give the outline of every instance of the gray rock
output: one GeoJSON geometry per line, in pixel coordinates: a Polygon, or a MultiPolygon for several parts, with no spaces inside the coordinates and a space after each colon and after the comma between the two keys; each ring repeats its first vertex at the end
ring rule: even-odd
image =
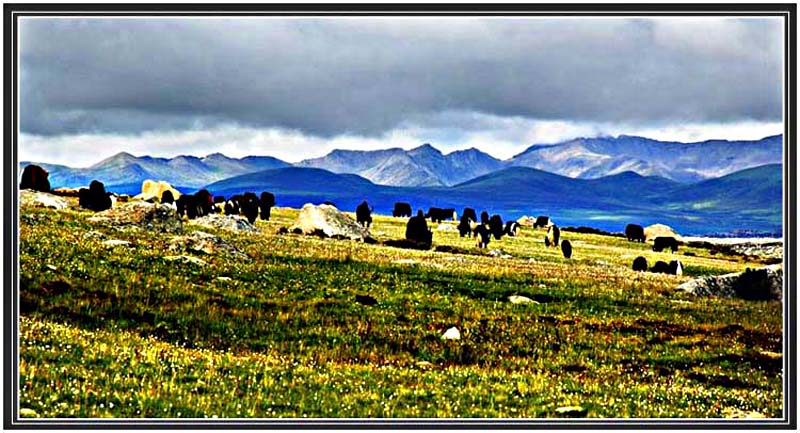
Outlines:
{"type": "Polygon", "coordinates": [[[181,233],[183,229],[183,225],[181,220],[175,209],[167,205],[153,204],[141,201],[132,201],[98,213],[88,219],[91,222],[103,224],[114,227],[135,228],[151,231],[167,233],[181,233]]]}
{"type": "Polygon", "coordinates": [[[509,302],[513,304],[538,304],[540,303],[536,301],[524,296],[518,295],[512,295],[508,297],[509,302]]]}
{"type": "Polygon", "coordinates": [[[450,327],[441,337],[441,339],[446,340],[459,340],[461,339],[461,335],[459,330],[455,327],[450,327]]]}
{"type": "Polygon", "coordinates": [[[249,222],[246,218],[238,215],[227,215],[211,214],[188,221],[188,224],[201,226],[207,228],[222,229],[236,231],[258,232],[258,229],[251,224],[249,222]]]}
{"type": "Polygon", "coordinates": [[[21,207],[37,207],[50,208],[58,210],[63,210],[68,208],[68,204],[67,200],[58,196],[52,194],[30,190],[23,190],[19,192],[19,202],[21,207]]]}
{"type": "Polygon", "coordinates": [[[744,272],[698,278],[682,284],[676,289],[698,296],[711,296],[746,299],[751,300],[782,300],[783,282],[782,265],[773,265],[753,270],[748,269],[744,272]]]}
{"type": "Polygon", "coordinates": [[[334,238],[341,238],[355,240],[364,241],[371,237],[369,231],[350,217],[333,206],[323,204],[318,206],[309,203],[304,205],[297,219],[294,224],[289,230],[290,232],[334,238]]]}
{"type": "Polygon", "coordinates": [[[110,239],[103,242],[104,245],[115,247],[118,246],[126,246],[126,247],[131,245],[132,244],[128,241],[114,239],[110,239]]]}

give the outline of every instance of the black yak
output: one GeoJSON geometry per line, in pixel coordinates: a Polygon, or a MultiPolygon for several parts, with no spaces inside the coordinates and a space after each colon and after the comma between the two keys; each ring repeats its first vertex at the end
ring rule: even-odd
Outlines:
{"type": "Polygon", "coordinates": [[[488,225],[489,223],[489,215],[487,211],[483,211],[481,214],[481,219],[480,223],[483,225],[488,225]]]}
{"type": "Polygon", "coordinates": [[[571,242],[568,240],[564,240],[561,244],[561,249],[564,257],[568,259],[572,258],[572,249],[571,242]]]}
{"type": "Polygon", "coordinates": [[[673,253],[678,251],[678,241],[673,237],[656,237],[654,241],[653,251],[660,252],[666,248],[670,248],[673,253]]]}
{"type": "Polygon", "coordinates": [[[476,212],[473,208],[465,207],[462,213],[462,219],[465,217],[472,221],[472,222],[476,222],[478,221],[477,217],[476,212]]]}
{"type": "Polygon", "coordinates": [[[241,203],[241,211],[247,219],[250,224],[254,224],[259,214],[259,205],[258,198],[255,193],[251,192],[247,192],[243,194],[243,199],[241,203]]]}
{"type": "Polygon", "coordinates": [[[170,204],[174,203],[175,200],[173,195],[171,191],[169,190],[165,190],[162,194],[161,198],[160,199],[161,204],[170,204]]]}
{"type": "Polygon", "coordinates": [[[683,271],[682,263],[678,260],[673,260],[669,263],[668,268],[668,273],[672,275],[682,275],[683,271]]]}
{"type": "Polygon", "coordinates": [[[26,189],[30,189],[42,192],[50,192],[51,187],[48,179],[49,173],[40,166],[31,164],[26,166],[23,170],[20,186],[20,190],[26,189]]]}
{"type": "Polygon", "coordinates": [[[356,211],[356,217],[358,224],[362,225],[368,228],[371,224],[372,220],[371,213],[373,209],[370,207],[366,200],[365,200],[357,206],[356,211]]]}
{"type": "Polygon", "coordinates": [[[270,220],[271,214],[271,209],[275,204],[275,196],[271,192],[263,191],[260,196],[259,202],[260,214],[261,219],[266,221],[270,220]]]}
{"type": "Polygon", "coordinates": [[[419,210],[416,216],[410,218],[407,224],[405,235],[406,239],[426,248],[431,248],[433,233],[428,228],[426,220],[422,210],[419,210]]]}
{"type": "Polygon", "coordinates": [[[632,269],[635,271],[646,271],[648,267],[648,264],[646,258],[642,256],[640,256],[633,260],[632,269]]]}
{"type": "Polygon", "coordinates": [[[194,194],[197,207],[198,211],[198,216],[202,216],[212,214],[215,208],[213,196],[207,189],[202,189],[194,194]]]}
{"type": "Polygon", "coordinates": [[[628,241],[645,242],[645,238],[644,229],[641,225],[633,224],[628,224],[625,229],[625,233],[628,241]]]}
{"type": "Polygon", "coordinates": [[[89,189],[81,188],[79,192],[79,206],[83,208],[92,210],[96,212],[107,210],[112,206],[111,198],[107,194],[103,183],[96,180],[93,180],[90,185],[89,189]]]}
{"type": "Polygon", "coordinates": [[[411,217],[412,213],[412,209],[410,203],[400,202],[396,202],[393,209],[392,214],[395,217],[411,217]]]}
{"type": "Polygon", "coordinates": [[[472,230],[470,220],[467,215],[462,215],[459,225],[456,227],[458,228],[460,237],[469,236],[472,230]]]}
{"type": "Polygon", "coordinates": [[[489,229],[492,234],[496,240],[500,240],[504,233],[503,221],[500,215],[494,214],[489,220],[489,229]]]}
{"type": "Polygon", "coordinates": [[[491,234],[489,229],[487,225],[480,224],[473,230],[474,237],[480,237],[477,246],[480,248],[486,248],[490,242],[491,238],[491,234]]]}
{"type": "Polygon", "coordinates": [[[546,227],[550,224],[550,220],[548,216],[538,216],[535,222],[534,223],[533,228],[546,227]]]}
{"type": "Polygon", "coordinates": [[[425,217],[430,218],[432,222],[440,223],[445,220],[451,219],[456,220],[456,213],[454,208],[449,208],[443,209],[435,207],[431,207],[425,217]]]}
{"type": "Polygon", "coordinates": [[[662,261],[657,261],[650,270],[650,272],[659,273],[669,273],[669,266],[666,262],[662,261]]]}

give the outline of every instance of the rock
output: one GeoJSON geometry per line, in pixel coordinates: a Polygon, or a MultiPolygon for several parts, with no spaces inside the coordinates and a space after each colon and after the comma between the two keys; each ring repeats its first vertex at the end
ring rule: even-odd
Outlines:
{"type": "Polygon", "coordinates": [[[333,206],[325,204],[317,206],[309,203],[304,205],[294,224],[289,230],[294,233],[334,238],[340,238],[363,241],[371,238],[370,234],[368,229],[360,225],[353,219],[333,206]]]}
{"type": "Polygon", "coordinates": [[[529,227],[533,227],[533,226],[536,221],[536,217],[533,217],[525,215],[525,216],[520,217],[517,221],[520,225],[529,227]]]}
{"type": "Polygon", "coordinates": [[[258,232],[258,229],[251,224],[246,218],[239,215],[230,215],[210,214],[195,219],[189,220],[189,224],[202,226],[207,228],[222,229],[236,231],[258,232]]]}
{"type": "Polygon", "coordinates": [[[105,239],[106,235],[101,232],[94,230],[92,230],[85,233],[81,236],[85,239],[105,239]]]}
{"type": "Polygon", "coordinates": [[[441,224],[437,227],[437,231],[458,231],[458,229],[457,227],[450,224],[443,224],[445,223],[441,224]]]}
{"type": "Polygon", "coordinates": [[[513,304],[538,304],[540,303],[536,301],[524,296],[516,295],[512,295],[508,297],[509,302],[513,304]]]}
{"type": "Polygon", "coordinates": [[[143,181],[141,191],[141,193],[133,197],[133,199],[151,202],[160,202],[162,196],[165,191],[169,191],[173,194],[173,199],[177,200],[182,194],[168,183],[164,181],[156,181],[148,179],[143,181]]]}
{"type": "Polygon", "coordinates": [[[98,213],[88,219],[92,222],[105,224],[116,227],[134,227],[150,231],[154,231],[166,233],[179,233],[183,231],[182,222],[175,209],[167,205],[152,204],[140,201],[133,201],[98,213]]]}
{"type": "Polygon", "coordinates": [[[460,340],[461,336],[460,331],[455,327],[450,327],[441,337],[442,340],[460,340]]]}
{"type": "Polygon", "coordinates": [[[646,241],[653,241],[657,237],[674,237],[676,240],[681,241],[682,237],[670,227],[662,224],[654,224],[644,228],[645,238],[646,236],[646,241]]]}
{"type": "Polygon", "coordinates": [[[19,192],[19,202],[21,207],[35,207],[50,208],[58,210],[63,210],[68,208],[68,202],[64,199],[52,194],[43,192],[39,192],[31,190],[23,190],[19,192]]]}
{"type": "Polygon", "coordinates": [[[216,277],[216,280],[226,282],[233,280],[229,277],[219,276],[221,277],[216,277]]]}
{"type": "Polygon", "coordinates": [[[110,239],[102,242],[104,243],[102,244],[109,246],[115,247],[116,246],[129,246],[132,244],[128,241],[114,239],[110,239]]]}
{"type": "Polygon", "coordinates": [[[47,264],[46,267],[51,270],[54,271],[56,271],[58,268],[56,266],[49,264],[47,264]]]}
{"type": "Polygon", "coordinates": [[[783,282],[782,265],[773,265],[762,268],[752,270],[748,269],[744,272],[727,274],[718,276],[710,276],[698,278],[682,284],[676,289],[698,296],[712,296],[733,298],[734,297],[749,300],[782,300],[783,282]]]}
{"type": "Polygon", "coordinates": [[[512,257],[509,255],[504,253],[502,250],[498,249],[493,249],[488,252],[488,256],[489,255],[493,257],[508,258],[512,257]]]}
{"type": "Polygon", "coordinates": [[[579,417],[584,417],[588,414],[588,410],[581,406],[565,406],[557,408],[555,411],[559,416],[579,417]]]}
{"type": "Polygon", "coordinates": [[[200,266],[207,266],[208,263],[198,258],[190,256],[182,255],[178,255],[176,256],[165,256],[164,259],[170,261],[179,261],[183,263],[189,263],[200,266]]]}
{"type": "Polygon", "coordinates": [[[223,254],[249,260],[249,257],[235,247],[229,244],[220,238],[214,235],[200,231],[198,231],[186,236],[177,236],[172,238],[169,242],[168,248],[170,251],[185,252],[196,254],[209,255],[216,255],[223,254]]]}

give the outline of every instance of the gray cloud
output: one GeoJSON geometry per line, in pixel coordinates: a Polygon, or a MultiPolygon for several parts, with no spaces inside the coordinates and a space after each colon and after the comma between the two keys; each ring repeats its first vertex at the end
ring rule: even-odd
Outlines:
{"type": "Polygon", "coordinates": [[[777,121],[781,120],[782,24],[779,20],[673,19],[546,19],[183,19],[24,19],[21,28],[21,131],[41,135],[95,132],[118,133],[205,128],[228,124],[250,127],[277,127],[325,137],[347,134],[377,136],[399,126],[411,124],[440,128],[448,113],[471,113],[500,117],[648,125],[687,122],[777,121]]]}

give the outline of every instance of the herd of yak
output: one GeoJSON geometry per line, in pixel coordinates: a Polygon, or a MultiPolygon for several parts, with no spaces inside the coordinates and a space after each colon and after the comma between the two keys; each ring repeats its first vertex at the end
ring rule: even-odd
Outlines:
{"type": "MultiPolygon", "coordinates": [[[[227,199],[222,196],[214,196],[204,189],[192,194],[183,194],[176,200],[170,190],[163,191],[159,201],[163,204],[174,204],[179,215],[192,219],[215,213],[223,212],[227,215],[244,215],[252,225],[260,214],[261,220],[270,220],[271,209],[275,204],[275,196],[269,192],[263,192],[258,196],[252,192],[234,195],[227,199]]],[[[485,210],[480,214],[480,223],[474,208],[465,207],[462,213],[457,228],[461,237],[470,236],[478,239],[478,248],[487,248],[493,236],[498,241],[504,236],[516,237],[520,228],[518,221],[509,221],[504,224],[501,216],[496,214],[491,216],[485,210]]],[[[415,248],[428,249],[432,247],[433,231],[427,226],[427,218],[433,223],[457,219],[456,209],[431,207],[426,214],[420,209],[414,217],[410,203],[397,202],[392,212],[393,217],[409,217],[406,227],[405,240],[415,248]]],[[[88,188],[78,189],[79,207],[98,212],[112,207],[111,193],[107,193],[102,182],[93,180],[88,188]]],[[[569,240],[560,241],[560,229],[546,216],[538,216],[532,228],[547,227],[544,243],[548,247],[560,247],[565,258],[572,258],[572,246],[569,240]]],[[[31,189],[44,192],[50,192],[48,173],[37,165],[27,165],[23,171],[19,189],[31,189]]],[[[649,271],[676,275],[682,273],[681,261],[674,260],[669,263],[658,261],[649,271]]],[[[365,199],[356,209],[356,221],[368,228],[372,222],[372,209],[365,199]]],[[[673,237],[655,237],[653,250],[658,252],[668,248],[673,252],[678,251],[678,241],[673,237]]],[[[645,242],[644,228],[640,225],[628,224],[624,233],[629,241],[645,242]]],[[[647,259],[639,255],[631,265],[634,271],[648,271],[647,259]]]]}

